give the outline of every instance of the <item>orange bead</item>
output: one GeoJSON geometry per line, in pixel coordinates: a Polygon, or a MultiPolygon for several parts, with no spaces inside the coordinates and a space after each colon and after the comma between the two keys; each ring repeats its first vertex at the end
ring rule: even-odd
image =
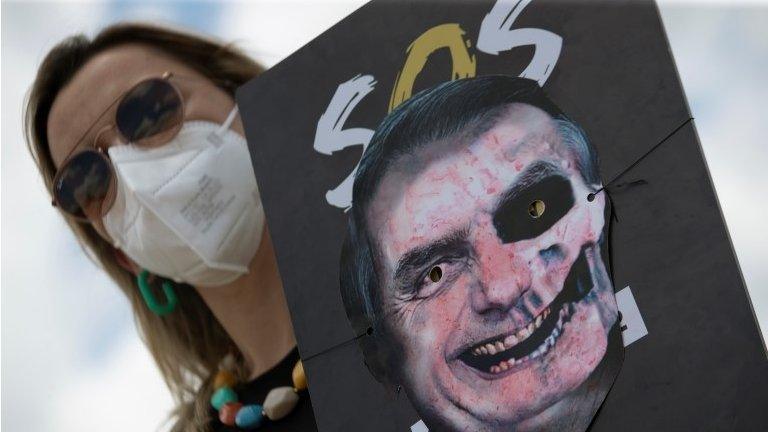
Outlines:
{"type": "Polygon", "coordinates": [[[223,405],[219,411],[219,420],[224,424],[228,426],[234,426],[235,424],[237,414],[243,405],[238,402],[232,402],[223,405]]]}
{"type": "Polygon", "coordinates": [[[218,389],[222,387],[233,387],[236,385],[237,381],[234,375],[230,372],[225,370],[220,370],[217,374],[214,379],[213,385],[214,389],[218,389]]]}
{"type": "Polygon", "coordinates": [[[300,391],[307,388],[307,381],[302,363],[300,359],[296,364],[292,372],[292,376],[293,386],[296,391],[300,391]]]}

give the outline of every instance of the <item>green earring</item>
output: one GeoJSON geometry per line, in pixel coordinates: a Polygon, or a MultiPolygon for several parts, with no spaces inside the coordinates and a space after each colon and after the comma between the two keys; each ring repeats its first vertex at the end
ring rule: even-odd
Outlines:
{"type": "Polygon", "coordinates": [[[147,270],[142,270],[137,278],[140,291],[147,306],[151,311],[160,316],[165,315],[173,311],[176,307],[178,300],[171,281],[165,279],[162,283],[162,289],[166,299],[166,304],[161,304],[152,292],[148,281],[149,273],[147,270]]]}

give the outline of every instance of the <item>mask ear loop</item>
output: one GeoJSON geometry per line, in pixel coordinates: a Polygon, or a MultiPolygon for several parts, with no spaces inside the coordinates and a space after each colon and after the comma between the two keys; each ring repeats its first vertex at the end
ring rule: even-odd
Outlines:
{"type": "Polygon", "coordinates": [[[228,130],[229,130],[237,115],[239,110],[236,104],[230,112],[225,120],[216,131],[211,133],[208,138],[210,142],[211,142],[217,147],[221,145],[223,141],[221,136],[228,130]]]}
{"type": "Polygon", "coordinates": [[[173,283],[168,280],[164,280],[162,283],[162,289],[167,301],[163,304],[159,302],[152,292],[148,281],[149,273],[147,270],[142,270],[137,278],[140,292],[148,308],[154,313],[160,316],[166,315],[174,311],[178,303],[178,299],[173,288],[173,283]]]}
{"type": "Polygon", "coordinates": [[[219,129],[216,132],[219,136],[228,130],[234,121],[239,111],[237,105],[235,105],[228,115],[225,121],[221,125],[219,129]]]}

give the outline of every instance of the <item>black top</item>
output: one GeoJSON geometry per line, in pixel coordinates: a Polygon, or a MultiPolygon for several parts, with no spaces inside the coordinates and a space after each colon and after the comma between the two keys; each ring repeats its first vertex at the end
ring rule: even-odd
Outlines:
{"type": "MultiPolygon", "coordinates": [[[[281,362],[259,377],[249,382],[237,385],[234,389],[238,395],[239,401],[245,405],[250,404],[262,405],[269,391],[274,388],[284,386],[292,386],[292,371],[299,358],[298,351],[295,347],[281,362]]],[[[291,413],[283,419],[273,422],[265,417],[261,426],[255,430],[266,432],[310,432],[317,431],[308,391],[304,390],[299,393],[300,399],[297,405],[291,413]]],[[[211,407],[211,415],[213,419],[211,423],[211,430],[218,432],[233,432],[242,430],[234,426],[230,427],[221,423],[218,418],[218,412],[211,407]]]]}

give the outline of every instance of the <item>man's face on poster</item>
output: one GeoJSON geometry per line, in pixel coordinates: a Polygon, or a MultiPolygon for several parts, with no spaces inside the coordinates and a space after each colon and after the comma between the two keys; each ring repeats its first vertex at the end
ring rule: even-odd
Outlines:
{"type": "MultiPolygon", "coordinates": [[[[595,398],[583,397],[587,380],[606,355],[609,331],[618,318],[612,287],[601,258],[599,242],[604,228],[604,194],[597,194],[592,202],[586,199],[591,190],[579,171],[574,154],[562,142],[556,123],[548,114],[530,105],[513,104],[494,126],[477,137],[449,139],[428,144],[394,162],[384,176],[366,212],[367,224],[375,249],[380,304],[391,349],[398,354],[395,375],[422,416],[431,424],[454,430],[537,430],[564,413],[583,415],[580,401],[587,400],[594,406],[595,398]]],[[[589,418],[597,407],[589,405],[589,418]]]]}

